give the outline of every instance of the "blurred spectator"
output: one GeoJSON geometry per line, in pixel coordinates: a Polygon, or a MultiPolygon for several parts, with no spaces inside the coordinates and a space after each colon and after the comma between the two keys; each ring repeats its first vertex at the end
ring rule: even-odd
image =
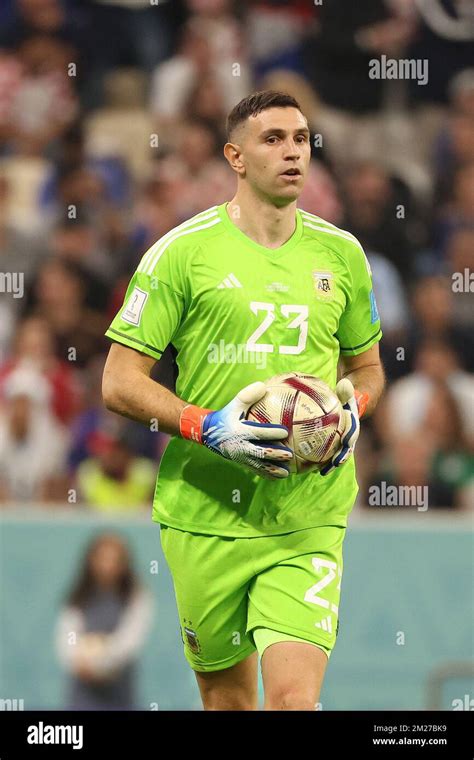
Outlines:
{"type": "Polygon", "coordinates": [[[93,435],[98,429],[103,429],[110,414],[104,407],[102,399],[101,383],[105,360],[104,355],[98,355],[90,359],[83,371],[81,376],[84,402],[79,412],[71,425],[71,441],[68,458],[70,470],[74,472],[82,461],[92,455],[90,444],[93,435]]]}
{"type": "Polygon", "coordinates": [[[461,274],[464,285],[466,273],[468,278],[469,288],[457,289],[453,294],[452,305],[454,323],[458,324],[466,330],[472,330],[473,320],[473,292],[472,275],[474,271],[474,227],[461,229],[451,235],[447,251],[447,268],[451,276],[454,290],[454,279],[461,274]]]}
{"type": "Polygon", "coordinates": [[[149,591],[144,588],[135,573],[130,552],[124,540],[118,534],[104,533],[94,538],[88,546],[76,579],[60,612],[56,627],[55,640],[57,654],[67,673],[66,709],[79,710],[131,710],[137,707],[136,687],[137,663],[151,624],[153,609],[153,599],[149,591]]]}
{"type": "Polygon", "coordinates": [[[455,112],[465,116],[474,116],[474,68],[467,68],[457,73],[452,79],[449,84],[449,94],[452,107],[455,112]]]}
{"type": "Polygon", "coordinates": [[[10,184],[6,177],[0,173],[0,270],[3,274],[9,287],[4,287],[0,300],[0,364],[7,354],[17,318],[20,312],[26,289],[31,283],[41,261],[45,259],[47,252],[46,240],[40,236],[29,235],[17,229],[11,222],[10,213],[10,184]],[[7,278],[11,278],[9,284],[7,278]]]}
{"type": "Polygon", "coordinates": [[[7,302],[6,296],[0,302],[0,363],[6,358],[12,335],[14,331],[15,323],[13,308],[11,308],[7,302]]]}
{"type": "MultiPolygon", "coordinates": [[[[269,89],[291,93],[300,105],[308,121],[309,129],[319,135],[318,120],[320,109],[320,103],[317,94],[313,89],[307,79],[302,75],[286,69],[273,68],[260,80],[259,89],[269,89]]],[[[325,150],[323,145],[318,145],[317,152],[317,156],[325,155],[325,150]]]]}
{"type": "Polygon", "coordinates": [[[380,345],[380,353],[388,381],[394,380],[408,372],[411,366],[407,366],[406,355],[407,333],[412,322],[412,312],[404,285],[398,270],[386,257],[368,250],[367,257],[371,265],[374,290],[383,328],[383,339],[380,345]]]}
{"type": "MultiPolygon", "coordinates": [[[[156,139],[153,118],[146,108],[146,81],[143,73],[136,69],[127,68],[111,72],[104,78],[104,95],[102,107],[89,114],[84,123],[86,154],[102,161],[112,159],[121,161],[132,178],[139,180],[146,175],[149,161],[156,146],[151,141],[156,139]]],[[[160,132],[157,139],[163,138],[160,132]]]]}
{"type": "Polygon", "coordinates": [[[137,456],[148,458],[153,461],[156,475],[157,466],[169,437],[163,433],[154,431],[147,427],[133,421],[124,419],[112,414],[105,409],[102,398],[101,385],[105,359],[105,355],[98,355],[89,361],[82,374],[83,403],[71,426],[71,444],[68,458],[70,470],[74,472],[82,461],[94,456],[94,446],[101,434],[107,434],[112,438],[120,436],[128,441],[131,449],[137,456]]]}
{"type": "Polygon", "coordinates": [[[57,160],[41,192],[41,204],[47,210],[57,202],[59,180],[69,172],[82,167],[90,172],[94,173],[99,177],[104,188],[104,194],[107,201],[115,207],[125,208],[130,199],[130,178],[124,162],[120,156],[110,155],[105,150],[105,155],[94,155],[85,141],[83,124],[77,120],[64,136],[58,149],[57,160]]]}
{"type": "Polygon", "coordinates": [[[12,89],[11,76],[4,87],[11,83],[8,100],[0,93],[3,104],[3,125],[4,137],[12,149],[29,156],[41,154],[53,144],[65,131],[77,114],[78,104],[72,84],[72,78],[67,76],[67,66],[74,58],[74,52],[64,44],[49,37],[37,35],[27,39],[20,44],[18,51],[19,69],[12,89]]]}
{"type": "Polygon", "coordinates": [[[225,16],[220,19],[192,17],[183,30],[182,38],[178,53],[167,60],[156,69],[152,80],[150,108],[157,120],[159,132],[163,132],[168,143],[173,143],[173,131],[179,124],[187,102],[192,96],[200,81],[207,80],[213,91],[212,111],[215,116],[220,108],[216,108],[215,102],[222,103],[222,118],[242,98],[249,92],[250,86],[249,77],[240,48],[240,30],[232,18],[225,16]],[[234,72],[235,65],[240,67],[237,76],[234,72]]]}
{"type": "Polygon", "coordinates": [[[1,410],[0,423],[0,496],[2,500],[22,504],[40,502],[65,501],[67,495],[66,456],[68,437],[67,431],[55,418],[50,409],[50,390],[47,380],[38,371],[25,367],[18,367],[5,381],[3,394],[5,403],[1,410]]]}
{"type": "Polygon", "coordinates": [[[12,128],[11,121],[11,116],[14,106],[17,93],[21,85],[22,75],[22,67],[18,57],[6,50],[0,48],[0,145],[2,148],[5,146],[7,139],[11,137],[12,128]]]}
{"type": "MultiPolygon", "coordinates": [[[[100,288],[99,280],[106,281],[110,279],[113,264],[114,271],[119,271],[128,255],[129,247],[129,222],[124,211],[114,207],[107,197],[105,185],[99,173],[84,166],[67,171],[58,180],[58,210],[53,231],[51,235],[51,244],[54,252],[68,260],[77,262],[86,270],[89,277],[95,276],[95,290],[97,295],[100,288]]],[[[91,304],[93,299],[88,299],[91,304]]]]}
{"type": "Polygon", "coordinates": [[[448,202],[450,196],[454,173],[461,166],[474,161],[474,68],[462,71],[453,80],[450,85],[450,89],[452,108],[445,117],[444,123],[434,143],[434,167],[436,188],[434,199],[436,204],[448,202]]]}
{"type": "Polygon", "coordinates": [[[417,31],[406,53],[412,58],[429,59],[430,73],[427,83],[421,88],[416,86],[416,82],[410,82],[413,101],[419,106],[424,103],[430,104],[442,104],[446,103],[449,84],[456,73],[474,64],[473,48],[474,32],[472,17],[472,3],[468,0],[439,0],[434,4],[429,0],[416,0],[417,22],[417,31]]]}
{"type": "MultiPolygon", "coordinates": [[[[434,451],[425,438],[419,433],[415,436],[398,437],[393,444],[379,471],[374,474],[369,485],[381,487],[383,482],[388,490],[391,486],[407,489],[426,489],[426,491],[417,491],[415,498],[398,497],[391,509],[396,509],[398,515],[400,509],[416,509],[451,508],[468,509],[472,503],[474,479],[474,460],[463,451],[452,451],[447,454],[443,451],[434,451]],[[426,504],[423,498],[426,494],[426,504]]],[[[388,503],[377,507],[385,510],[390,509],[390,503],[387,498],[388,503]]],[[[370,499],[366,496],[364,506],[371,506],[370,499]]]]}
{"type": "Polygon", "coordinates": [[[27,313],[34,313],[42,316],[48,323],[53,334],[55,343],[55,355],[62,360],[74,361],[78,367],[83,367],[90,358],[103,351],[105,347],[104,331],[108,320],[104,314],[87,306],[86,283],[80,270],[73,264],[50,258],[40,269],[27,305],[27,313]]]}
{"type": "Polygon", "coordinates": [[[12,130],[11,118],[16,97],[21,84],[22,74],[20,63],[14,56],[6,53],[0,48],[0,156],[3,156],[0,168],[1,185],[0,196],[0,216],[2,225],[31,237],[45,232],[45,225],[38,206],[38,191],[48,171],[49,163],[44,157],[23,156],[13,151],[19,147],[11,142],[12,130]]]}
{"type": "Polygon", "coordinates": [[[379,433],[384,442],[391,445],[400,436],[421,434],[440,447],[443,443],[452,444],[454,436],[450,432],[454,419],[446,419],[445,411],[450,408],[450,404],[437,405],[438,396],[442,396],[445,391],[451,395],[458,410],[461,432],[458,436],[458,445],[472,452],[474,444],[474,379],[472,375],[462,370],[452,346],[439,338],[433,337],[425,340],[418,349],[414,372],[397,381],[390,386],[376,416],[379,433]]]}
{"type": "Polygon", "coordinates": [[[303,190],[298,199],[298,207],[316,215],[320,216],[325,220],[337,225],[341,222],[343,212],[343,208],[337,186],[330,173],[320,161],[311,160],[303,190]]]}
{"type": "Polygon", "coordinates": [[[115,434],[98,430],[93,433],[89,442],[89,449],[94,456],[84,460],[79,466],[77,472],[77,483],[81,500],[86,503],[88,507],[105,512],[121,512],[129,514],[149,507],[155,485],[157,466],[147,458],[135,456],[131,449],[126,435],[115,434]]]}
{"type": "MultiPolygon", "coordinates": [[[[138,188],[136,202],[133,212],[134,225],[131,236],[140,258],[146,250],[167,232],[180,223],[181,219],[177,208],[175,187],[173,178],[166,179],[166,159],[156,160],[152,172],[152,176],[138,188]]],[[[119,291],[111,300],[111,318],[122,304],[129,278],[128,275],[120,285],[119,291]]]]}
{"type": "Polygon", "coordinates": [[[14,9],[13,5],[15,0],[5,0],[4,4],[0,4],[0,21],[2,28],[6,28],[12,21],[14,17],[14,9]]]}
{"type": "Polygon", "coordinates": [[[0,173],[0,267],[3,272],[23,272],[25,284],[29,284],[34,276],[39,265],[45,258],[47,254],[47,240],[45,236],[35,235],[33,231],[29,234],[26,230],[18,229],[13,222],[11,211],[12,200],[11,195],[11,182],[4,174],[0,173]]]}
{"type": "Polygon", "coordinates": [[[321,4],[316,30],[306,38],[303,51],[304,69],[309,80],[323,103],[320,117],[321,129],[333,159],[340,164],[348,152],[351,160],[382,159],[387,145],[386,127],[382,107],[387,88],[387,79],[369,79],[369,62],[382,54],[399,57],[413,36],[415,25],[414,18],[410,13],[402,14],[395,5],[374,0],[348,4],[345,0],[332,0],[321,4]]]}
{"type": "Polygon", "coordinates": [[[390,340],[403,334],[410,320],[408,302],[401,277],[396,267],[385,257],[368,249],[367,256],[371,267],[374,292],[377,298],[378,309],[383,326],[384,340],[390,340]]]}
{"type": "Polygon", "coordinates": [[[78,33],[81,29],[80,18],[76,7],[67,0],[15,0],[13,17],[1,28],[0,37],[0,45],[10,48],[15,47],[26,38],[36,34],[49,36],[75,45],[84,44],[84,38],[78,33]]]}
{"type": "Polygon", "coordinates": [[[217,143],[224,145],[227,140],[227,136],[225,132],[226,114],[223,97],[216,80],[213,75],[209,75],[200,79],[194,86],[185,102],[183,109],[183,114],[187,121],[204,124],[213,132],[217,143]]]}
{"type": "Polygon", "coordinates": [[[107,202],[105,195],[105,188],[100,176],[83,165],[77,165],[65,169],[58,177],[57,197],[62,208],[69,206],[72,221],[77,218],[78,207],[82,216],[86,216],[93,221],[97,218],[107,202]]]}
{"type": "Polygon", "coordinates": [[[365,249],[376,251],[386,256],[397,269],[405,283],[411,280],[414,246],[414,205],[410,194],[402,184],[394,181],[382,167],[372,162],[363,162],[353,166],[343,178],[346,206],[346,214],[341,226],[349,230],[358,238],[365,249]]]}
{"type": "Polygon", "coordinates": [[[206,125],[199,122],[185,124],[180,130],[176,151],[160,161],[160,177],[169,184],[173,196],[174,208],[179,219],[184,220],[204,209],[212,205],[219,204],[230,199],[235,191],[235,177],[223,159],[217,157],[217,147],[213,133],[206,125]]]}
{"type": "Polygon", "coordinates": [[[384,80],[371,80],[371,87],[366,86],[370,59],[384,53],[395,57],[402,52],[414,34],[414,19],[394,13],[396,6],[374,0],[366,0],[361,3],[348,5],[344,0],[333,0],[321,5],[315,36],[309,38],[305,51],[307,56],[307,72],[316,90],[326,104],[347,112],[358,113],[375,112],[382,104],[384,80]]]}
{"type": "Polygon", "coordinates": [[[49,163],[61,137],[75,117],[79,105],[73,86],[74,77],[68,76],[68,64],[73,58],[72,51],[63,43],[46,36],[35,36],[23,40],[15,56],[0,52],[0,143],[3,147],[3,173],[10,183],[10,224],[29,235],[46,231],[47,225],[41,217],[38,201],[39,188],[44,181],[49,168],[49,163]]]}
{"type": "Polygon", "coordinates": [[[78,412],[81,393],[77,378],[71,365],[64,361],[58,360],[54,353],[54,342],[50,327],[44,319],[38,316],[32,316],[22,321],[18,325],[11,356],[0,367],[0,388],[8,387],[9,378],[21,367],[29,367],[40,373],[48,381],[51,398],[51,406],[58,420],[64,424],[70,423],[78,412]]]}
{"type": "Polygon", "coordinates": [[[407,371],[411,371],[421,343],[428,339],[437,339],[449,345],[456,355],[460,367],[470,372],[474,372],[474,338],[472,329],[456,322],[454,316],[453,305],[459,294],[454,294],[451,279],[433,276],[424,278],[417,283],[413,293],[413,302],[414,318],[410,323],[406,340],[404,344],[405,352],[404,364],[407,371]]]}
{"type": "Polygon", "coordinates": [[[156,65],[170,54],[173,44],[171,17],[172,10],[163,2],[150,4],[150,0],[89,0],[89,4],[90,70],[86,101],[88,109],[101,107],[104,97],[103,87],[106,75],[117,66],[135,66],[149,73],[156,65]]]}
{"type": "Polygon", "coordinates": [[[228,84],[236,97],[236,101],[232,101],[230,93],[224,89],[224,95],[230,109],[240,97],[239,92],[244,92],[243,98],[251,85],[248,79],[250,72],[247,65],[247,40],[244,27],[234,8],[233,0],[185,0],[186,6],[190,16],[189,26],[203,34],[210,44],[212,62],[217,74],[217,68],[230,69],[224,75],[228,84]],[[240,89],[233,89],[238,87],[237,83],[232,83],[232,78],[241,80],[240,89]],[[239,64],[238,71],[233,70],[235,63],[239,64]]]}
{"type": "Polygon", "coordinates": [[[86,289],[86,303],[94,309],[101,310],[106,307],[108,298],[107,283],[110,279],[112,274],[112,261],[102,246],[99,237],[100,230],[79,209],[75,218],[63,217],[55,227],[51,234],[50,243],[54,260],[72,264],[81,275],[85,283],[86,289]]]}
{"type": "Polygon", "coordinates": [[[386,454],[381,463],[380,478],[390,484],[401,485],[428,485],[430,507],[468,507],[473,494],[474,482],[474,378],[461,370],[449,345],[436,340],[428,340],[419,349],[415,372],[391,385],[375,417],[379,433],[386,446],[386,454]]]}
{"type": "Polygon", "coordinates": [[[255,75],[258,79],[274,69],[279,68],[300,72],[302,68],[301,56],[302,40],[307,29],[312,23],[314,16],[314,9],[303,0],[266,0],[262,2],[257,1],[250,4],[248,19],[248,32],[249,48],[255,75]]]}
{"type": "Polygon", "coordinates": [[[454,172],[452,190],[449,200],[441,209],[434,226],[434,248],[444,257],[450,238],[456,231],[465,227],[474,227],[474,160],[461,166],[454,172]]]}

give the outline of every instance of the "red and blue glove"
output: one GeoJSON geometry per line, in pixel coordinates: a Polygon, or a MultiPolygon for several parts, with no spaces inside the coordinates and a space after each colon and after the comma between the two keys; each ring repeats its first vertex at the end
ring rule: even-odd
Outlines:
{"type": "Polygon", "coordinates": [[[353,453],[360,431],[360,419],[366,411],[369,395],[355,390],[351,382],[348,378],[343,378],[337,383],[335,391],[341,403],[345,420],[344,427],[341,437],[341,445],[330,461],[324,468],[320,470],[320,474],[324,476],[331,472],[338,467],[345,463],[353,453]]]}
{"type": "Polygon", "coordinates": [[[255,382],[241,390],[234,399],[218,411],[203,408],[190,404],[183,408],[180,418],[180,433],[183,438],[194,440],[227,459],[237,462],[251,469],[261,477],[286,478],[290,468],[284,465],[293,457],[293,450],[277,442],[288,437],[288,429],[282,425],[261,423],[245,420],[248,409],[265,395],[267,388],[263,382],[255,382]]]}

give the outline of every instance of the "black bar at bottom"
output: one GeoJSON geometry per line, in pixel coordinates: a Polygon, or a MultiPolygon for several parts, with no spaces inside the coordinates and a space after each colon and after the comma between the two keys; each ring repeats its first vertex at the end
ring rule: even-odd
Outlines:
{"type": "Polygon", "coordinates": [[[204,753],[208,756],[221,755],[239,749],[254,755],[257,743],[268,758],[269,750],[277,749],[279,757],[290,750],[292,757],[311,750],[311,758],[321,758],[325,752],[335,753],[342,758],[359,757],[454,758],[458,760],[473,760],[473,712],[456,711],[328,712],[262,712],[141,711],[119,712],[18,711],[14,712],[0,712],[0,760],[18,760],[25,757],[52,758],[90,758],[99,756],[126,757],[138,760],[144,757],[159,758],[162,753],[189,754],[204,753]]]}

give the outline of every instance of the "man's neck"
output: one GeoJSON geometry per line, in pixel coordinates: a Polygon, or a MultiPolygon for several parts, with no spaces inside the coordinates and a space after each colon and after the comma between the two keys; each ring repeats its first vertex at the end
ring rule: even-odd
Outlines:
{"type": "Polygon", "coordinates": [[[232,222],[245,234],[255,242],[268,248],[278,248],[287,242],[294,233],[296,226],[296,200],[279,208],[270,203],[254,197],[248,198],[241,194],[237,193],[227,206],[227,213],[232,222]]]}

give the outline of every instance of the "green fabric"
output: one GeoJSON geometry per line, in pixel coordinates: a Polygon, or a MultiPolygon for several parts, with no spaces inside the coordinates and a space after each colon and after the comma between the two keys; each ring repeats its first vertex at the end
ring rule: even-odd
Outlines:
{"type": "MultiPolygon", "coordinates": [[[[158,359],[170,342],[176,348],[179,373],[176,386],[177,395],[193,404],[214,409],[224,407],[246,384],[282,373],[294,371],[316,375],[335,388],[339,354],[354,355],[367,350],[382,337],[373,297],[370,271],[364,252],[352,235],[298,209],[295,232],[281,248],[269,249],[254,242],[236,227],[223,204],[203,212],[166,234],[144,255],[128,287],[124,303],[106,334],[112,339],[158,359]]],[[[232,536],[272,535],[327,524],[345,525],[358,491],[353,460],[324,478],[317,473],[294,475],[282,481],[268,481],[194,443],[172,436],[161,462],[154,502],[153,520],[189,531],[232,536]]]]}
{"type": "Polygon", "coordinates": [[[282,633],[276,630],[269,629],[269,628],[258,627],[253,630],[253,633],[254,642],[260,657],[262,657],[265,650],[268,646],[285,641],[293,641],[297,642],[310,643],[323,650],[329,660],[331,652],[332,651],[321,645],[306,641],[304,638],[282,633]]]}
{"type": "Polygon", "coordinates": [[[339,604],[343,563],[342,551],[345,529],[334,526],[312,528],[276,536],[232,538],[193,533],[162,525],[160,533],[162,550],[172,575],[176,597],[184,655],[194,671],[213,671],[228,668],[251,654],[260,646],[259,637],[254,642],[254,629],[268,629],[319,645],[329,652],[334,648],[338,632],[339,604]]]}

